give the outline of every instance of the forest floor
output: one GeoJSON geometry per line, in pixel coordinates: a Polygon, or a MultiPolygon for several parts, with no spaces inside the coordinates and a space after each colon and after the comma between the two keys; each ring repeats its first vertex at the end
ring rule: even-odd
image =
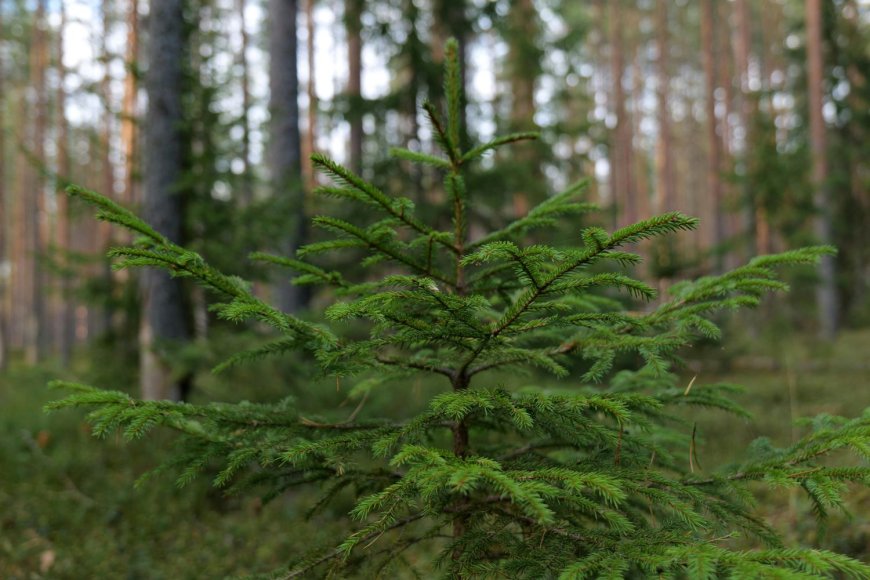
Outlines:
{"type": "MultiPolygon", "coordinates": [[[[319,542],[334,542],[344,525],[324,519],[300,524],[307,499],[304,494],[263,506],[257,499],[226,497],[204,478],[181,490],[165,479],[133,486],[139,476],[157,463],[172,439],[168,434],[151,435],[144,441],[128,443],[114,437],[102,442],[93,440],[80,412],[44,413],[41,406],[59,396],[43,386],[60,373],[55,369],[18,369],[0,377],[0,578],[196,578],[268,572],[319,542]]],[[[712,469],[735,459],[756,437],[769,437],[774,445],[785,446],[801,432],[793,426],[795,419],[825,413],[852,417],[870,406],[870,372],[866,367],[870,330],[843,333],[836,344],[822,347],[801,337],[746,343],[734,357],[699,353],[701,362],[693,361],[685,379],[707,382],[726,381],[747,387],[738,400],[754,415],[753,421],[702,410],[687,417],[697,427],[700,468],[712,469]]],[[[793,542],[826,547],[870,560],[870,491],[856,491],[849,506],[852,517],[833,513],[824,536],[798,493],[760,491],[760,512],[793,542]]],[[[338,505],[337,512],[351,507],[338,505]]]]}

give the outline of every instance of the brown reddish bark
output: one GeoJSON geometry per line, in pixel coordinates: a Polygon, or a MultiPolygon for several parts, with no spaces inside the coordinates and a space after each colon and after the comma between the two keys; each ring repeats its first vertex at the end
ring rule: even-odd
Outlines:
{"type": "Polygon", "coordinates": [[[657,70],[657,93],[658,135],[656,158],[656,201],[655,206],[656,212],[666,212],[674,209],[673,191],[674,190],[671,134],[671,125],[669,103],[669,88],[670,78],[668,0],[657,0],[657,47],[658,51],[657,70]]]}
{"type": "Polygon", "coordinates": [[[610,63],[612,90],[611,96],[613,100],[612,107],[616,123],[612,134],[611,161],[611,186],[614,202],[618,205],[619,217],[616,223],[623,225],[637,221],[637,212],[633,194],[632,157],[632,132],[631,123],[626,110],[626,97],[623,81],[625,66],[624,62],[623,13],[621,0],[617,0],[609,3],[610,63]]]}
{"type": "MultiPolygon", "coordinates": [[[[705,215],[709,216],[713,234],[711,242],[714,248],[719,246],[725,239],[721,181],[720,177],[721,163],[721,142],[718,136],[716,110],[717,65],[714,20],[714,0],[702,0],[701,37],[706,94],[707,171],[707,194],[704,198],[708,204],[705,215]]],[[[719,272],[722,268],[722,257],[716,257],[713,268],[719,272]]]]}
{"type": "MultiPolygon", "coordinates": [[[[55,245],[58,256],[71,250],[70,222],[68,198],[63,189],[70,179],[71,171],[69,152],[68,124],[66,120],[66,93],[64,85],[67,72],[63,64],[64,54],[63,47],[66,19],[66,11],[62,2],[60,8],[60,22],[57,34],[57,65],[59,77],[56,100],[57,127],[58,131],[57,156],[58,189],[57,194],[55,245]]],[[[70,360],[74,338],[73,308],[70,302],[70,281],[68,275],[62,274],[58,282],[58,289],[53,307],[54,315],[55,343],[62,362],[66,365],[70,360]]]]}
{"type": "MultiPolygon", "coordinates": [[[[5,267],[9,256],[6,237],[9,225],[7,223],[6,169],[5,140],[5,103],[4,80],[6,63],[2,53],[0,53],[0,266],[5,267]]],[[[8,342],[7,329],[8,304],[7,295],[9,291],[8,279],[4,270],[0,275],[0,372],[8,366],[8,342]]],[[[3,13],[0,9],[0,30],[3,30],[3,13]]]]}

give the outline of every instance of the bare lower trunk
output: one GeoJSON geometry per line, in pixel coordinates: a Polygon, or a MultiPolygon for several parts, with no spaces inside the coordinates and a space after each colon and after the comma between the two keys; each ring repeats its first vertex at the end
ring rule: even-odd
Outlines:
{"type": "Polygon", "coordinates": [[[614,201],[618,207],[617,224],[623,225],[637,221],[637,214],[633,190],[632,131],[626,108],[626,96],[623,84],[623,78],[625,69],[623,27],[624,23],[621,0],[609,2],[610,48],[610,65],[612,89],[612,110],[615,116],[615,126],[612,133],[611,162],[611,188],[614,201]]]}
{"type": "MultiPolygon", "coordinates": [[[[151,43],[147,81],[149,105],[145,130],[147,161],[144,184],[145,218],[160,232],[173,241],[180,242],[183,224],[183,203],[180,185],[183,175],[184,143],[182,97],[184,56],[187,52],[182,0],[154,0],[151,5],[150,26],[151,38],[161,38],[161,43],[151,43]]],[[[182,394],[182,380],[173,376],[167,354],[172,347],[189,339],[189,318],[180,280],[171,278],[166,272],[149,269],[142,273],[141,284],[143,298],[140,334],[141,390],[144,399],[179,399],[182,394]]]]}
{"type": "MultiPolygon", "coordinates": [[[[66,20],[66,14],[63,4],[60,5],[61,15],[57,41],[57,63],[60,79],[57,92],[57,104],[58,142],[57,146],[59,183],[60,188],[57,194],[56,247],[58,252],[66,253],[70,251],[70,220],[67,196],[63,190],[65,183],[70,177],[71,167],[68,146],[68,125],[66,119],[66,96],[64,84],[66,73],[63,63],[63,43],[66,20]]],[[[61,274],[56,298],[55,315],[56,343],[61,360],[65,365],[69,363],[74,339],[73,328],[73,309],[70,299],[70,282],[68,274],[61,274]]]]}
{"type": "Polygon", "coordinates": [[[717,132],[716,101],[715,92],[717,84],[717,66],[715,37],[713,0],[703,0],[701,23],[701,35],[706,91],[707,152],[707,194],[708,210],[706,215],[710,216],[713,226],[712,246],[717,249],[714,268],[717,272],[722,270],[722,261],[718,251],[725,238],[721,180],[720,181],[721,142],[717,132]]]}
{"type": "MultiPolygon", "coordinates": [[[[812,161],[812,178],[814,190],[813,200],[816,212],[813,224],[815,236],[820,243],[828,243],[832,242],[831,219],[831,196],[828,184],[828,167],[826,129],[822,113],[823,103],[823,92],[822,0],[806,0],[808,79],[809,113],[812,161]]],[[[833,257],[826,256],[822,260],[820,267],[820,281],[818,285],[816,298],[821,334],[828,339],[833,339],[837,331],[839,308],[835,282],[835,271],[833,257]]]]}
{"type": "Polygon", "coordinates": [[[348,68],[347,94],[350,105],[349,117],[350,123],[350,130],[349,157],[351,170],[359,174],[362,169],[363,143],[363,136],[362,115],[360,110],[361,92],[362,56],[361,21],[363,5],[363,0],[345,0],[345,24],[348,40],[348,68]]]}
{"type": "MultiPolygon", "coordinates": [[[[278,250],[285,255],[293,255],[305,238],[304,191],[301,170],[298,94],[299,88],[297,68],[297,0],[270,0],[270,96],[269,100],[271,141],[269,162],[271,174],[273,196],[289,199],[286,234],[278,250]]],[[[309,294],[305,287],[293,286],[283,277],[275,283],[278,307],[288,312],[296,312],[307,306],[309,294]]]]}

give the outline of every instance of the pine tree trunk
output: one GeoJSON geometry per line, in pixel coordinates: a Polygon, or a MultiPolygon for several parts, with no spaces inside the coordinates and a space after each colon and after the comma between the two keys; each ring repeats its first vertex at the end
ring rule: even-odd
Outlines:
{"type": "MultiPolygon", "coordinates": [[[[509,56],[511,96],[510,131],[529,131],[535,128],[534,118],[535,112],[535,88],[538,77],[539,63],[531,60],[538,50],[536,44],[539,33],[539,25],[537,11],[532,0],[512,0],[509,18],[509,56]]],[[[513,194],[513,217],[518,218],[526,215],[532,205],[542,200],[544,193],[542,185],[544,178],[540,162],[534,144],[520,144],[512,153],[512,157],[519,165],[517,171],[523,175],[518,183],[519,187],[513,194]],[[530,190],[537,184],[537,191],[530,190]]]]}
{"type": "Polygon", "coordinates": [[[319,105],[316,88],[315,59],[315,50],[316,26],[314,18],[314,10],[315,0],[306,0],[305,7],[307,38],[306,48],[308,69],[307,90],[308,103],[307,114],[307,125],[305,136],[302,164],[305,180],[306,191],[313,191],[316,181],[316,174],[313,164],[310,159],[311,155],[316,152],[316,139],[318,127],[318,111],[319,105]]]}
{"type": "Polygon", "coordinates": [[[242,129],[242,160],[243,164],[240,194],[241,205],[247,208],[253,201],[253,175],[251,169],[251,126],[249,113],[251,105],[250,84],[250,75],[248,61],[248,51],[250,43],[250,38],[247,28],[247,22],[245,13],[246,7],[246,0],[237,0],[237,9],[239,13],[239,20],[241,43],[239,57],[241,76],[240,81],[242,97],[241,125],[242,129]]]}
{"type": "Polygon", "coordinates": [[[747,258],[754,255],[759,251],[755,236],[756,228],[756,212],[755,203],[747,176],[751,151],[750,127],[754,116],[753,109],[754,98],[750,95],[749,78],[749,66],[751,47],[751,30],[748,0],[735,0],[736,20],[735,63],[737,71],[737,110],[739,118],[739,124],[743,131],[743,144],[738,161],[743,176],[741,189],[743,213],[743,231],[746,237],[743,247],[747,258]]]}
{"type": "Polygon", "coordinates": [[[625,68],[624,60],[623,15],[623,0],[615,0],[609,3],[610,45],[610,62],[612,89],[612,107],[616,124],[612,133],[611,172],[611,181],[612,197],[618,208],[617,224],[623,225],[637,221],[637,214],[633,194],[632,171],[632,130],[626,107],[626,96],[623,84],[623,79],[625,68]]]}
{"type": "MultiPolygon", "coordinates": [[[[7,205],[6,186],[7,174],[6,170],[5,109],[6,105],[4,79],[6,72],[6,63],[5,54],[0,53],[0,264],[5,268],[10,257],[7,247],[6,233],[9,227],[7,220],[7,205]]],[[[10,291],[10,286],[8,282],[7,271],[3,270],[0,274],[0,371],[5,370],[8,365],[8,355],[9,349],[7,332],[8,322],[7,296],[10,291]]],[[[0,8],[0,31],[4,28],[3,12],[0,8]]]]}
{"type": "MultiPolygon", "coordinates": [[[[298,9],[297,0],[270,0],[269,21],[271,26],[269,39],[270,53],[269,75],[270,79],[270,98],[269,105],[271,117],[269,126],[271,135],[269,154],[273,196],[289,198],[286,233],[280,248],[282,254],[291,256],[304,241],[306,230],[306,219],[304,213],[304,194],[301,170],[298,93],[299,89],[297,58],[297,21],[298,9]]],[[[308,294],[304,288],[290,285],[283,276],[276,284],[277,306],[287,312],[296,312],[307,306],[308,294]]]]}
{"type": "Polygon", "coordinates": [[[44,279],[42,267],[42,259],[47,231],[43,226],[43,217],[45,209],[44,187],[46,116],[47,112],[46,93],[47,42],[45,26],[46,0],[40,0],[37,5],[32,56],[33,87],[36,101],[35,105],[33,143],[33,158],[37,166],[35,171],[31,171],[31,187],[24,191],[26,202],[26,218],[29,229],[27,250],[30,255],[30,289],[32,293],[25,328],[26,337],[25,358],[28,364],[36,364],[44,357],[46,342],[44,307],[44,279]]]}
{"type": "MultiPolygon", "coordinates": [[[[707,169],[707,188],[706,197],[708,204],[707,216],[712,224],[712,246],[717,249],[724,240],[724,223],[720,174],[721,162],[721,142],[717,133],[716,101],[715,92],[717,84],[717,65],[714,26],[714,9],[713,0],[702,0],[701,39],[703,54],[703,63],[706,91],[706,99],[707,169]]],[[[719,272],[722,268],[722,260],[717,250],[714,266],[715,271],[719,272]]]]}
{"type": "Polygon", "coordinates": [[[362,45],[361,32],[361,19],[363,7],[363,0],[345,0],[345,25],[348,42],[348,64],[347,95],[350,107],[349,111],[350,129],[349,158],[349,166],[351,170],[358,174],[362,171],[363,141],[363,132],[361,108],[362,45]]]}
{"type": "MultiPolygon", "coordinates": [[[[822,10],[821,0],[806,0],[808,83],[810,140],[812,159],[812,180],[814,189],[813,200],[816,212],[813,224],[815,236],[821,244],[832,242],[831,220],[832,204],[828,181],[828,169],[826,128],[822,113],[823,105],[823,83],[822,10]]],[[[825,338],[833,339],[837,331],[839,308],[835,282],[835,271],[833,257],[827,256],[822,259],[820,270],[820,279],[816,296],[821,335],[825,338]]]]}
{"type": "MultiPolygon", "coordinates": [[[[113,117],[111,108],[113,100],[111,93],[111,56],[108,49],[108,38],[111,32],[111,0],[102,0],[103,23],[101,52],[104,70],[100,85],[100,92],[104,105],[100,138],[101,164],[101,182],[98,190],[111,199],[116,199],[115,186],[115,168],[111,157],[112,151],[113,117]]],[[[98,336],[107,332],[111,329],[112,312],[110,305],[112,297],[108,294],[104,297],[105,301],[96,312],[94,333],[98,336]]],[[[112,237],[112,225],[106,222],[99,222],[97,226],[97,249],[103,254],[110,246],[112,237]]],[[[100,274],[103,281],[103,288],[110,293],[113,286],[113,277],[109,262],[104,260],[100,274]]]]}
{"type": "Polygon", "coordinates": [[[669,100],[670,68],[669,61],[668,0],[657,0],[657,48],[658,52],[657,71],[657,101],[658,123],[658,137],[656,161],[656,199],[655,208],[658,213],[674,210],[673,189],[673,179],[671,131],[669,100]]]}
{"type": "Polygon", "coordinates": [[[127,16],[127,50],[125,58],[125,72],[120,131],[124,156],[124,190],[121,201],[128,206],[135,206],[139,200],[137,189],[137,142],[138,112],[137,108],[138,86],[137,76],[139,56],[139,17],[138,12],[139,0],[130,0],[127,16]]]}
{"type": "MultiPolygon", "coordinates": [[[[69,152],[68,124],[66,118],[66,93],[64,85],[67,72],[63,64],[64,54],[63,46],[66,20],[65,6],[60,4],[60,22],[57,34],[57,65],[59,80],[57,91],[56,111],[58,136],[57,151],[57,171],[59,175],[59,190],[57,194],[57,213],[55,246],[59,252],[65,253],[71,250],[70,222],[68,198],[63,189],[70,178],[71,168],[69,152]]],[[[56,333],[55,340],[60,357],[64,365],[69,363],[74,339],[72,306],[70,300],[70,281],[67,273],[60,276],[55,309],[55,325],[56,333]]]]}
{"type": "MultiPolygon", "coordinates": [[[[149,44],[149,67],[146,79],[149,102],[145,128],[146,168],[144,175],[144,213],[147,220],[160,232],[175,242],[181,242],[183,222],[183,201],[179,185],[183,176],[184,142],[182,96],[186,42],[182,0],[152,0],[150,18],[150,38],[161,40],[149,44]]],[[[184,302],[181,282],[160,271],[149,269],[142,274],[143,303],[140,332],[141,394],[144,399],[180,399],[182,395],[182,381],[174,380],[165,353],[168,345],[187,341],[190,337],[188,312],[184,302]]]]}

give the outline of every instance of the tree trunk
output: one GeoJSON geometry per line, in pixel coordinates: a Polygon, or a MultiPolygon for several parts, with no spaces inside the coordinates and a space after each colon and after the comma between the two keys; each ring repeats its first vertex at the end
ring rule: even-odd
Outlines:
{"type": "Polygon", "coordinates": [[[709,211],[707,212],[712,226],[712,245],[716,254],[714,261],[714,270],[720,272],[722,268],[722,260],[718,250],[724,239],[724,222],[720,174],[721,154],[720,155],[721,143],[717,133],[716,100],[715,93],[717,81],[717,65],[714,26],[714,9],[713,0],[703,0],[701,20],[701,39],[706,90],[707,158],[707,198],[709,211]]]}
{"type": "Polygon", "coordinates": [[[632,132],[631,123],[626,111],[626,96],[623,84],[624,69],[623,8],[623,0],[615,0],[609,3],[610,11],[609,16],[611,49],[610,54],[610,63],[613,101],[612,110],[615,116],[615,125],[612,134],[611,168],[610,167],[612,197],[618,208],[617,224],[623,225],[637,221],[635,201],[633,197],[632,160],[632,132]]]}
{"type": "Polygon", "coordinates": [[[33,86],[36,99],[34,121],[33,146],[33,158],[37,166],[36,172],[31,172],[32,179],[31,187],[23,192],[26,200],[26,219],[30,228],[27,247],[31,263],[30,282],[32,295],[25,328],[26,337],[25,357],[28,364],[36,364],[44,357],[47,336],[44,330],[44,279],[42,267],[42,261],[47,231],[42,224],[45,213],[44,181],[45,161],[45,142],[47,103],[46,92],[47,42],[45,26],[46,0],[40,0],[37,5],[32,56],[32,63],[33,86]]]}
{"type": "Polygon", "coordinates": [[[742,177],[742,185],[741,189],[743,213],[743,231],[746,238],[743,248],[747,259],[760,251],[756,239],[756,209],[747,175],[751,150],[750,127],[754,115],[753,108],[754,98],[750,95],[749,76],[750,72],[751,30],[748,0],[736,0],[735,8],[736,14],[735,64],[737,71],[737,110],[739,118],[739,124],[743,132],[742,147],[739,154],[738,163],[742,177]]]}
{"type": "MultiPolygon", "coordinates": [[[[288,230],[279,250],[286,255],[293,255],[305,238],[306,228],[306,218],[304,214],[304,193],[301,173],[297,57],[297,0],[270,0],[270,61],[269,65],[270,87],[269,107],[271,115],[269,157],[273,195],[277,198],[287,197],[289,212],[287,218],[288,230]]],[[[292,286],[282,277],[276,284],[277,306],[287,312],[296,312],[307,306],[308,294],[304,287],[292,286]]]]}
{"type": "Polygon", "coordinates": [[[363,144],[363,130],[361,108],[362,45],[361,32],[361,18],[363,7],[363,0],[345,0],[345,25],[348,42],[348,63],[347,96],[349,104],[350,137],[349,150],[350,169],[359,174],[362,170],[363,144]]]}
{"type": "MultiPolygon", "coordinates": [[[[180,242],[183,224],[183,203],[180,183],[183,176],[184,142],[182,95],[187,42],[183,14],[183,0],[152,0],[150,19],[150,38],[161,40],[149,44],[149,68],[146,79],[149,102],[145,126],[146,170],[144,177],[144,211],[146,219],[161,233],[176,242],[180,242]]],[[[166,355],[168,346],[189,340],[189,316],[184,302],[181,281],[162,271],[148,269],[142,274],[143,306],[140,331],[141,379],[141,394],[144,399],[180,399],[182,395],[182,381],[173,378],[166,355]]]]}
{"type": "Polygon", "coordinates": [[[127,50],[125,58],[125,64],[126,72],[124,80],[124,89],[120,130],[124,156],[124,190],[121,201],[130,206],[136,205],[140,199],[137,190],[138,178],[137,149],[136,144],[138,123],[137,114],[138,81],[137,77],[139,56],[138,52],[139,38],[138,32],[139,22],[138,8],[139,0],[130,0],[127,17],[127,50]]]}
{"type": "Polygon", "coordinates": [[[241,76],[240,82],[242,95],[242,109],[241,113],[242,135],[242,160],[243,164],[240,191],[240,202],[243,207],[248,207],[253,201],[253,176],[251,168],[251,126],[249,112],[251,106],[250,83],[250,75],[248,63],[248,52],[250,41],[245,13],[246,5],[246,0],[237,0],[237,9],[239,13],[239,20],[241,43],[239,57],[241,76]]]}
{"type": "Polygon", "coordinates": [[[657,68],[657,88],[658,138],[656,160],[656,197],[655,210],[659,213],[674,210],[673,189],[673,179],[671,131],[669,100],[670,69],[669,64],[668,0],[657,0],[657,49],[658,53],[657,68]]]}
{"type": "MultiPolygon", "coordinates": [[[[830,243],[832,239],[831,222],[831,196],[828,184],[828,170],[826,129],[822,111],[823,107],[823,58],[822,35],[822,7],[821,0],[806,0],[808,83],[810,140],[812,160],[812,180],[814,189],[813,200],[816,212],[813,223],[815,235],[819,243],[830,243]]],[[[835,271],[833,258],[825,256],[820,267],[820,279],[816,296],[821,335],[827,339],[833,339],[837,331],[839,308],[835,282],[835,271]]]]}
{"type": "Polygon", "coordinates": [[[316,175],[310,157],[316,150],[316,143],[318,110],[319,106],[316,88],[315,59],[315,44],[316,26],[314,18],[314,10],[315,0],[306,0],[305,9],[306,20],[307,40],[306,46],[308,71],[307,94],[308,99],[307,120],[307,128],[305,136],[302,167],[304,172],[306,191],[313,191],[316,183],[316,175]]]}
{"type": "MultiPolygon", "coordinates": [[[[508,61],[511,92],[510,131],[527,131],[535,129],[534,117],[536,109],[535,104],[535,90],[540,68],[537,43],[539,34],[539,24],[537,11],[532,0],[512,0],[509,18],[509,56],[508,61]]],[[[512,161],[516,161],[516,188],[513,194],[513,217],[518,218],[526,215],[531,206],[542,200],[546,193],[543,186],[544,178],[540,160],[534,143],[519,144],[514,150],[512,161]]]]}
{"type": "MultiPolygon", "coordinates": [[[[0,53],[0,266],[5,267],[10,257],[7,249],[6,232],[9,225],[7,221],[6,171],[5,110],[6,105],[4,79],[6,72],[6,62],[4,53],[0,53]]],[[[7,270],[4,269],[0,274],[0,371],[5,370],[8,365],[8,355],[9,349],[7,331],[8,326],[7,317],[7,294],[10,288],[8,283],[7,270]]],[[[0,31],[4,27],[2,6],[0,6],[0,31]]]]}
{"type": "MultiPolygon", "coordinates": [[[[60,8],[60,22],[57,34],[57,67],[59,78],[57,90],[56,114],[58,126],[57,161],[58,182],[57,203],[57,216],[55,236],[55,244],[57,255],[64,255],[71,250],[70,221],[68,199],[64,189],[70,179],[71,167],[69,156],[68,124],[66,120],[66,94],[64,84],[67,72],[63,64],[64,54],[63,46],[66,20],[66,11],[62,2],[60,8]]],[[[60,357],[65,366],[69,363],[74,339],[72,306],[70,302],[70,282],[68,273],[64,273],[60,276],[55,308],[55,325],[56,333],[55,340],[60,357]]]]}

